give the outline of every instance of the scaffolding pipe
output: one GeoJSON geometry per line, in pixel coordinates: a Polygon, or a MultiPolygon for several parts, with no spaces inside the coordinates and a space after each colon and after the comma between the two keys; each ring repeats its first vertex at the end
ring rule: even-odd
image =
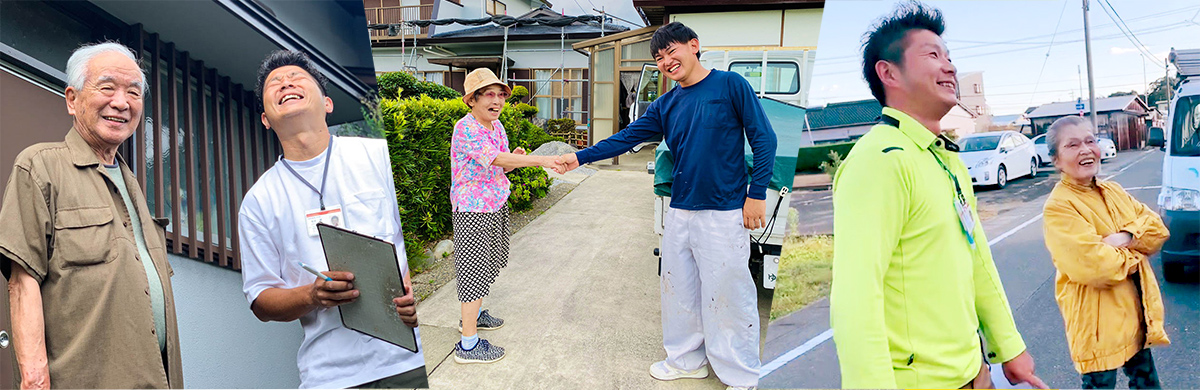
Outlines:
{"type": "Polygon", "coordinates": [[[502,80],[506,85],[508,82],[508,68],[507,64],[508,60],[507,53],[508,55],[508,26],[504,26],[503,54],[501,60],[501,76],[502,80]]]}
{"type": "Polygon", "coordinates": [[[763,53],[761,66],[760,73],[760,85],[758,97],[761,98],[765,96],[765,92],[768,61],[768,55],[769,51],[764,50],[763,53]]]}
{"type": "Polygon", "coordinates": [[[559,52],[562,50],[550,49],[509,49],[508,52],[559,52]]]}
{"type": "Polygon", "coordinates": [[[587,79],[560,79],[548,78],[546,79],[510,79],[507,81],[516,82],[587,82],[587,79]]]}

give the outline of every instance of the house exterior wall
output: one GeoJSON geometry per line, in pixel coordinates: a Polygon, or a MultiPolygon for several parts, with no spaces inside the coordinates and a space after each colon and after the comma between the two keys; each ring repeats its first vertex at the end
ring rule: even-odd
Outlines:
{"type": "MultiPolygon", "coordinates": [[[[1140,148],[1144,143],[1147,137],[1147,129],[1145,121],[1141,116],[1125,111],[1109,111],[1097,113],[1097,133],[1106,135],[1113,141],[1118,150],[1124,150],[1140,148]]],[[[1034,136],[1045,133],[1051,123],[1065,115],[1059,116],[1035,118],[1031,119],[1035,129],[1034,136]]]]}
{"type": "Polygon", "coordinates": [[[943,117],[940,122],[943,132],[953,131],[956,137],[961,137],[976,132],[976,120],[965,110],[960,106],[956,105],[943,117]]]}
{"type": "Polygon", "coordinates": [[[297,388],[300,383],[296,357],[303,333],[299,323],[260,322],[252,313],[242,291],[242,277],[238,272],[171,254],[169,260],[175,274],[171,279],[176,307],[185,384],[186,388],[297,388]]]}
{"type": "Polygon", "coordinates": [[[960,103],[974,111],[978,116],[974,119],[975,127],[974,132],[978,132],[987,131],[992,125],[992,114],[985,97],[986,91],[983,78],[983,72],[969,72],[961,75],[958,81],[960,88],[960,103]]]}
{"type": "Polygon", "coordinates": [[[817,130],[805,130],[802,135],[801,140],[801,146],[808,146],[831,143],[849,142],[858,138],[866,134],[874,124],[864,124],[860,125],[834,128],[828,128],[817,130]]]}
{"type": "Polygon", "coordinates": [[[724,46],[774,46],[797,47],[815,47],[817,43],[823,9],[800,9],[798,10],[774,10],[704,13],[691,13],[671,14],[671,20],[683,23],[695,30],[703,47],[724,46]]]}
{"type": "MultiPolygon", "coordinates": [[[[483,13],[483,5],[482,0],[460,0],[461,5],[445,0],[438,0],[434,17],[436,19],[459,18],[479,18],[483,13]]],[[[450,24],[442,26],[433,26],[430,34],[451,32],[473,27],[456,24],[450,24]]]]}
{"type": "Polygon", "coordinates": [[[776,10],[757,11],[680,14],[672,14],[670,17],[673,22],[681,22],[696,31],[702,47],[711,46],[780,46],[783,34],[782,11],[776,10]]]}
{"type": "Polygon", "coordinates": [[[784,29],[783,46],[788,47],[816,47],[818,40],[822,19],[823,9],[797,9],[793,10],[785,10],[783,20],[784,29]]]}

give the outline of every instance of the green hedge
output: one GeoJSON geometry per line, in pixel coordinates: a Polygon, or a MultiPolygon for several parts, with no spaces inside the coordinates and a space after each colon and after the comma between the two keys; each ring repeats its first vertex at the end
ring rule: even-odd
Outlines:
{"type": "MultiPolygon", "coordinates": [[[[408,99],[384,99],[380,101],[380,112],[384,134],[389,147],[409,260],[423,257],[423,247],[428,243],[451,236],[450,173],[450,142],[454,125],[470,111],[460,99],[441,100],[422,96],[408,99]]],[[[518,169],[506,174],[512,183],[512,191],[508,203],[514,212],[529,210],[534,200],[544,197],[548,192],[551,181],[543,168],[533,167],[518,169]]],[[[510,148],[523,147],[530,151],[533,143],[544,142],[538,135],[546,133],[523,118],[513,106],[506,105],[500,117],[510,141],[510,148]]],[[[421,272],[423,263],[418,260],[411,267],[416,271],[421,272]]]]}
{"type": "Polygon", "coordinates": [[[853,141],[848,143],[843,143],[813,146],[800,148],[798,152],[796,172],[817,172],[821,171],[821,163],[830,161],[830,151],[836,151],[839,155],[844,157],[848,155],[854,145],[853,141]]]}
{"type": "Polygon", "coordinates": [[[463,95],[452,89],[440,84],[418,80],[412,75],[405,72],[388,72],[377,76],[380,97],[386,99],[409,98],[424,95],[437,99],[459,99],[463,95]]]}

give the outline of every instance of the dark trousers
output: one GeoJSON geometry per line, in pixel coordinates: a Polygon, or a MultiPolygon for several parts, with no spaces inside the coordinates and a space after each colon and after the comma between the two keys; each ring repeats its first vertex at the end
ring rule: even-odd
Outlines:
{"type": "MultiPolygon", "coordinates": [[[[1150,349],[1143,349],[1133,356],[1121,368],[1129,379],[1128,388],[1133,389],[1161,389],[1150,349]]],[[[1087,373],[1082,375],[1082,389],[1115,389],[1117,378],[1117,369],[1112,370],[1087,373]]]]}
{"type": "Polygon", "coordinates": [[[429,388],[428,379],[425,367],[423,366],[400,374],[370,382],[365,383],[353,388],[386,389],[404,389],[429,388]]]}

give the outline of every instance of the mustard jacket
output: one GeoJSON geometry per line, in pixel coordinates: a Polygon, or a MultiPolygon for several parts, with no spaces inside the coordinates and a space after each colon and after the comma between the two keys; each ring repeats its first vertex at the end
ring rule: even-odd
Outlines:
{"type": "Polygon", "coordinates": [[[1077,371],[1085,373],[1117,369],[1141,349],[1170,343],[1164,328],[1164,309],[1160,291],[1148,257],[1160,249],[1170,235],[1158,214],[1131,196],[1116,182],[1094,180],[1091,186],[1080,185],[1065,179],[1056,185],[1044,207],[1044,226],[1045,242],[1057,270],[1055,290],[1056,299],[1064,320],[1071,356],[1077,371]],[[1131,233],[1135,240],[1125,248],[1114,247],[1103,242],[1103,237],[1121,231],[1131,233]]]}

